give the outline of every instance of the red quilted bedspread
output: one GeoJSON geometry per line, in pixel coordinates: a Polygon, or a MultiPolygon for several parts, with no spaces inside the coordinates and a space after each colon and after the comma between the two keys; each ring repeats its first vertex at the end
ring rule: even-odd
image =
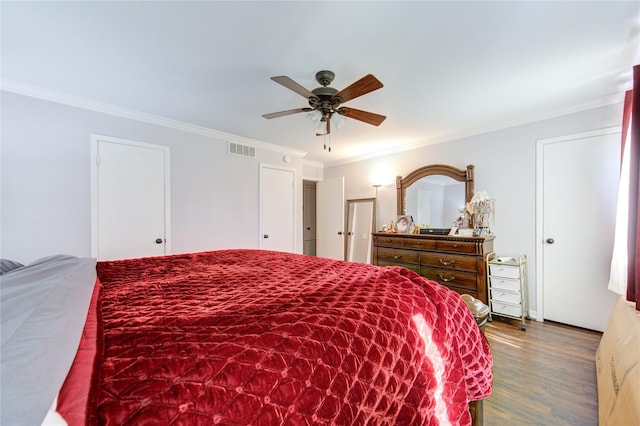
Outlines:
{"type": "Polygon", "coordinates": [[[349,425],[403,425],[471,424],[467,401],[482,399],[491,394],[492,362],[488,344],[459,295],[406,269],[350,263],[288,253],[253,250],[226,250],[220,251],[98,263],[98,276],[103,286],[102,318],[105,350],[100,354],[93,392],[97,392],[97,405],[89,410],[89,423],[104,425],[297,425],[320,424],[349,425]]]}

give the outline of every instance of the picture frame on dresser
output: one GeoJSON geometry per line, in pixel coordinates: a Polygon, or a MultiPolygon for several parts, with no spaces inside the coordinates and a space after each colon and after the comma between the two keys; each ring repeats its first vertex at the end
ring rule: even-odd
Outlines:
{"type": "Polygon", "coordinates": [[[395,227],[397,233],[411,233],[413,226],[413,220],[412,216],[408,215],[401,215],[397,217],[395,227]]]}

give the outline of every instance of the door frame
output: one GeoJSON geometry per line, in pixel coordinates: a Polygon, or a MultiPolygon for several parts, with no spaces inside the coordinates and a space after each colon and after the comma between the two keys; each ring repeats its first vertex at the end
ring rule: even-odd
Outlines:
{"type": "Polygon", "coordinates": [[[153,144],[120,138],[94,134],[90,134],[90,176],[91,210],[91,256],[97,258],[99,254],[99,211],[98,206],[99,172],[98,168],[99,162],[99,143],[103,142],[134,146],[163,151],[164,161],[164,193],[165,197],[164,210],[164,215],[165,255],[171,254],[171,191],[170,160],[170,148],[167,146],[153,144]]]}
{"type": "Polygon", "coordinates": [[[614,126],[595,130],[551,138],[541,139],[536,141],[536,240],[535,248],[536,252],[536,308],[535,317],[537,321],[544,321],[544,246],[543,211],[544,197],[543,190],[544,176],[543,151],[545,145],[549,144],[578,139],[609,135],[621,132],[621,126],[614,126]]]}

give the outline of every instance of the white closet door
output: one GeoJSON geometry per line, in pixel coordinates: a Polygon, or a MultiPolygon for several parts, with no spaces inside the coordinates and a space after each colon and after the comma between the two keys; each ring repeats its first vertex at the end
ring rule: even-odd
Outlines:
{"type": "Polygon", "coordinates": [[[539,243],[543,255],[538,257],[543,270],[541,275],[543,293],[542,302],[544,319],[600,331],[604,330],[612,309],[618,297],[607,289],[613,242],[620,153],[620,133],[613,130],[582,134],[542,141],[539,147],[542,172],[542,224],[539,243]]]}
{"type": "Polygon", "coordinates": [[[294,218],[295,206],[294,190],[295,186],[295,175],[294,170],[264,165],[260,166],[260,248],[268,250],[295,252],[295,222],[294,218]]]}
{"type": "Polygon", "coordinates": [[[168,171],[169,151],[168,147],[140,143],[112,138],[97,137],[91,142],[94,154],[93,225],[93,255],[101,260],[156,256],[168,254],[168,171]]]}

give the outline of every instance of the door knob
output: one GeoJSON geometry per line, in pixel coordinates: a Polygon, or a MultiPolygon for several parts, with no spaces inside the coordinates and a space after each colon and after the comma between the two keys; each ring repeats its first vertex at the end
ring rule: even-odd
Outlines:
{"type": "Polygon", "coordinates": [[[344,232],[340,231],[339,230],[338,235],[343,235],[343,233],[344,232]]]}
{"type": "Polygon", "coordinates": [[[305,229],[310,230],[311,230],[311,227],[308,227],[305,229]]]}
{"type": "Polygon", "coordinates": [[[157,238],[155,241],[156,244],[161,244],[163,243],[163,239],[161,238],[157,238]]]}
{"type": "Polygon", "coordinates": [[[546,238],[546,243],[550,244],[554,244],[555,240],[552,238],[548,238],[547,240],[546,238]]]}
{"type": "Polygon", "coordinates": [[[265,239],[269,238],[269,235],[268,234],[264,234],[263,237],[265,239]]]}

